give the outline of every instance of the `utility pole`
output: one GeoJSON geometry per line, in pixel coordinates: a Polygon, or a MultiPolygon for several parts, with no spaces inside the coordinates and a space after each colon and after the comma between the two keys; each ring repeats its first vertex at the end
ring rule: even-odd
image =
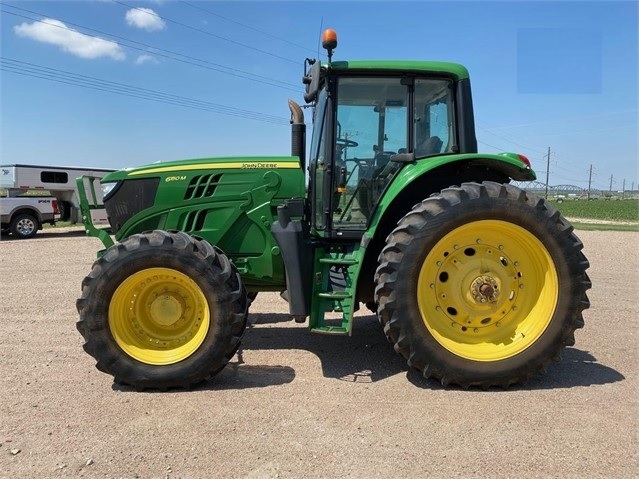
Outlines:
{"type": "Polygon", "coordinates": [[[592,169],[592,164],[590,165],[589,174],[589,179],[588,186],[587,199],[590,200],[591,190],[592,169]]]}
{"type": "Polygon", "coordinates": [[[549,175],[550,155],[550,147],[548,147],[547,160],[546,178],[545,187],[545,199],[549,198],[548,197],[548,193],[549,175]]]}
{"type": "Polygon", "coordinates": [[[609,190],[610,196],[612,192],[612,185],[613,179],[613,175],[611,174],[610,181],[610,185],[609,190]]]}
{"type": "Polygon", "coordinates": [[[622,199],[624,198],[625,194],[625,178],[623,179],[622,188],[622,199]]]}

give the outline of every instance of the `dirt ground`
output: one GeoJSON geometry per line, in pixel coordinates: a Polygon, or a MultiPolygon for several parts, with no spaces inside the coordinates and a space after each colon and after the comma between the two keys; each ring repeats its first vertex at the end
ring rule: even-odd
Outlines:
{"type": "Polygon", "coordinates": [[[576,333],[577,343],[543,375],[524,385],[507,391],[446,389],[410,370],[386,340],[374,316],[360,311],[352,338],[311,335],[304,326],[287,321],[287,306],[276,294],[260,294],[251,307],[250,322],[240,353],[214,380],[191,392],[140,393],[113,385],[112,378],[94,369],[94,360],[82,350],[82,339],[77,331],[75,301],[101,243],[78,232],[47,230],[31,240],[3,239],[0,243],[1,318],[0,477],[9,478],[350,478],[638,478],[638,402],[639,232],[578,232],[591,264],[591,308],[585,312],[586,327],[576,333]]]}

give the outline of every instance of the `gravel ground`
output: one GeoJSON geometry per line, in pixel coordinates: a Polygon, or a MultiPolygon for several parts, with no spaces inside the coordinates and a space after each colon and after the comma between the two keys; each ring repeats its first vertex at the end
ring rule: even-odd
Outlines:
{"type": "Polygon", "coordinates": [[[2,368],[0,443],[0,478],[276,478],[638,478],[638,338],[639,233],[580,231],[591,266],[591,308],[585,312],[586,327],[576,333],[577,345],[566,350],[561,361],[526,385],[509,390],[467,391],[445,388],[410,371],[386,341],[375,317],[360,311],[352,338],[311,335],[304,326],[287,321],[287,305],[274,294],[260,294],[251,307],[250,323],[241,351],[216,379],[191,392],[140,393],[113,385],[112,378],[94,369],[94,360],[82,350],[82,339],[75,327],[81,279],[87,274],[101,243],[78,232],[61,232],[57,229],[41,232],[34,240],[0,241],[0,278],[2,282],[0,364],[2,368]]]}

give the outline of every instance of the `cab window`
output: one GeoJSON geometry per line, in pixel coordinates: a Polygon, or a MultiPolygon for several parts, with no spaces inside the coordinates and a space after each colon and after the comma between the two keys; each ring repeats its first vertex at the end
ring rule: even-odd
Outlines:
{"type": "Polygon", "coordinates": [[[402,85],[401,78],[359,77],[342,77],[338,79],[337,90],[336,128],[334,146],[334,162],[332,212],[332,226],[334,230],[361,230],[365,229],[374,207],[381,194],[401,165],[390,161],[391,155],[406,151],[408,138],[408,90],[406,85],[402,85]]]}

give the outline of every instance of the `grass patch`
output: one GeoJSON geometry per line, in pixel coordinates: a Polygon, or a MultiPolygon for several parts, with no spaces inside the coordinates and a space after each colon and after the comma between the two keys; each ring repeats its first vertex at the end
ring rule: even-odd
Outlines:
{"type": "Polygon", "coordinates": [[[575,221],[571,221],[571,223],[575,229],[579,230],[594,231],[622,231],[639,232],[639,223],[633,224],[608,224],[586,223],[575,221]]]}
{"type": "Polygon", "coordinates": [[[561,203],[551,199],[551,202],[565,217],[593,219],[615,221],[624,221],[639,222],[639,201],[635,199],[615,200],[597,199],[599,200],[565,200],[561,203]]]}

